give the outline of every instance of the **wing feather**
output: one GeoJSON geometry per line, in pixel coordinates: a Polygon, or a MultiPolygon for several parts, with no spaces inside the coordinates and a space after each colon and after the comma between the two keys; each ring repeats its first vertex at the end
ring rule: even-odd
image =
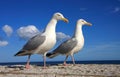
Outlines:
{"type": "Polygon", "coordinates": [[[33,50],[40,46],[45,40],[45,36],[37,35],[32,38],[24,45],[23,50],[29,50],[27,51],[32,50],[33,50]]]}
{"type": "Polygon", "coordinates": [[[73,39],[70,39],[61,44],[58,48],[56,48],[53,52],[62,54],[66,54],[70,52],[77,44],[77,40],[75,38],[71,38],[73,39]]]}

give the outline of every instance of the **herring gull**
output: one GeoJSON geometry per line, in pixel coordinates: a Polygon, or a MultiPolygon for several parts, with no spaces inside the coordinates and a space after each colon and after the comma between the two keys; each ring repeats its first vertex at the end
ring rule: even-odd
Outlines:
{"type": "Polygon", "coordinates": [[[28,41],[19,52],[14,55],[17,56],[24,56],[28,55],[28,58],[27,63],[25,67],[28,69],[30,68],[30,58],[32,54],[43,54],[44,60],[44,69],[46,66],[46,55],[48,51],[52,48],[53,48],[56,43],[56,34],[55,30],[56,32],[56,27],[57,21],[62,20],[66,22],[68,22],[68,18],[67,20],[61,13],[55,13],[50,21],[46,27],[45,30],[42,34],[39,34],[33,37],[29,40],[28,41]]]}
{"type": "Polygon", "coordinates": [[[79,19],[76,24],[76,29],[74,34],[73,37],[67,40],[61,44],[54,50],[52,51],[54,52],[47,53],[47,55],[46,56],[50,58],[52,58],[60,54],[66,55],[66,57],[64,61],[64,65],[66,65],[66,61],[69,55],[72,57],[73,64],[75,64],[74,56],[73,55],[82,49],[84,45],[84,38],[82,30],[82,26],[85,25],[91,26],[92,24],[87,22],[83,19],[79,19]]]}

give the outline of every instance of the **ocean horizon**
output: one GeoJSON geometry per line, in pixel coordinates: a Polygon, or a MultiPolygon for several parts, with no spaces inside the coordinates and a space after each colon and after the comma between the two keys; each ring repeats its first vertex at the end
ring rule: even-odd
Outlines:
{"type": "MultiPolygon", "coordinates": [[[[90,61],[75,61],[76,64],[120,64],[120,60],[92,60],[90,61]]],[[[25,65],[27,63],[25,62],[0,62],[0,65],[25,65]]],[[[63,61],[47,61],[46,64],[48,65],[52,65],[63,64],[63,61]]],[[[29,63],[32,65],[38,65],[42,66],[43,64],[43,62],[34,61],[33,63],[33,61],[29,63]]],[[[72,64],[72,61],[67,61],[68,64],[72,64]]]]}

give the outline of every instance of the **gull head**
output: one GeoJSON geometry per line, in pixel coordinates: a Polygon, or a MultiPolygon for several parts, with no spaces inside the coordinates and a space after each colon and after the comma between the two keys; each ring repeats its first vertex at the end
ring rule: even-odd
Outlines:
{"type": "Polygon", "coordinates": [[[92,24],[88,22],[83,19],[80,19],[76,22],[82,25],[92,26],[92,24]]]}
{"type": "Polygon", "coordinates": [[[62,20],[67,23],[69,22],[67,18],[66,18],[60,13],[58,12],[54,14],[53,17],[54,18],[57,20],[62,20]]]}

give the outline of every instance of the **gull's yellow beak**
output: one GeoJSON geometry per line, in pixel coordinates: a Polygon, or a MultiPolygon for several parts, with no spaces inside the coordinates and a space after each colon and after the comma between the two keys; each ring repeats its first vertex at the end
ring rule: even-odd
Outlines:
{"type": "Polygon", "coordinates": [[[67,23],[69,22],[67,18],[62,18],[63,21],[67,23]]]}
{"type": "Polygon", "coordinates": [[[92,26],[92,24],[88,22],[87,21],[86,25],[91,26],[92,26]]]}

